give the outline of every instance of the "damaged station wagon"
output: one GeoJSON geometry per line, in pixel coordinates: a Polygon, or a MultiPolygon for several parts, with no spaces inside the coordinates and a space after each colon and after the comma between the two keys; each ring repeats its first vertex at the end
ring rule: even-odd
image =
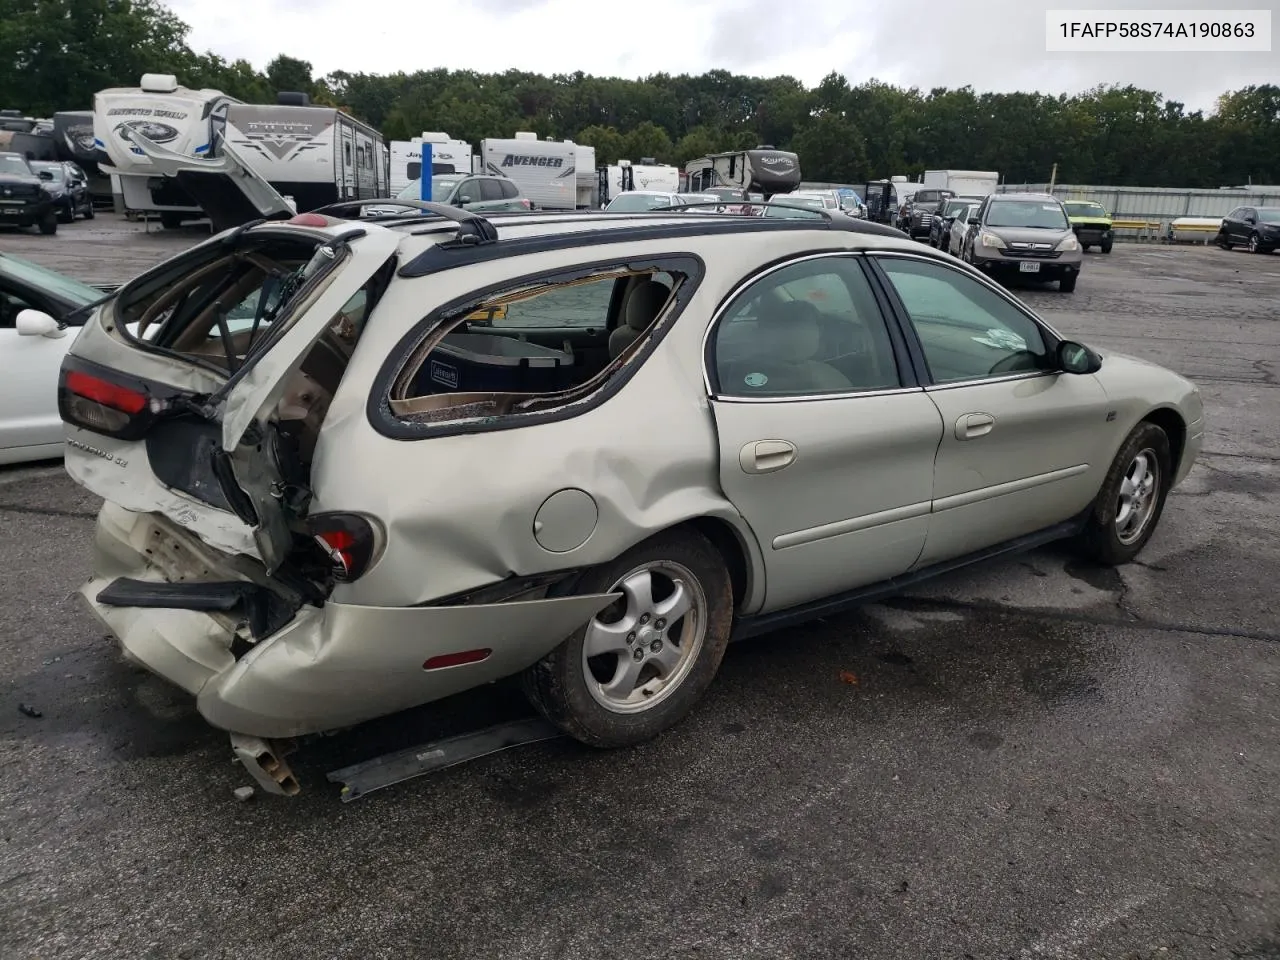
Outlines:
{"type": "Polygon", "coordinates": [[[1192,383],[1159,367],[1067,341],[1016,299],[971,268],[878,225],[823,211],[808,219],[741,217],[718,213],[478,214],[421,202],[405,213],[363,217],[355,203],[230,230],[142,274],[95,311],[67,355],[58,391],[71,477],[105,499],[97,524],[92,577],[80,592],[129,658],[187,691],[264,787],[280,794],[298,790],[279,741],[339,729],[517,674],[541,714],[587,745],[637,744],[681,720],[713,681],[729,640],[837,610],[981,558],[1070,536],[1101,563],[1129,561],[1152,534],[1169,490],[1186,476],[1203,443],[1202,401],[1192,383]]]}

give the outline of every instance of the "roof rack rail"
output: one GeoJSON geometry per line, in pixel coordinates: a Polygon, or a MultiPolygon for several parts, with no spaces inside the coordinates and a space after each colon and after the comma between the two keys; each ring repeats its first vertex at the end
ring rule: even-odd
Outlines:
{"type": "MultiPolygon", "coordinates": [[[[770,207],[804,211],[815,215],[814,219],[819,220],[832,227],[858,233],[871,234],[883,236],[906,237],[904,232],[884,224],[850,216],[842,210],[804,206],[782,202],[760,201],[735,201],[685,203],[675,204],[653,209],[645,212],[650,213],[660,213],[698,207],[718,207],[741,206],[753,208],[766,208],[770,207]]],[[[734,219],[740,218],[742,214],[725,214],[734,219]]],[[[807,217],[796,217],[798,221],[807,217]]]]}
{"type": "MultiPolygon", "coordinates": [[[[671,204],[651,209],[644,212],[662,212],[703,207],[716,208],[734,206],[752,208],[775,208],[796,209],[812,212],[819,215],[828,222],[834,221],[831,211],[824,207],[803,206],[779,202],[742,200],[722,200],[720,201],[703,201],[671,204]]],[[[707,212],[716,212],[714,209],[707,212]]]]}
{"type": "Polygon", "coordinates": [[[464,245],[470,245],[496,242],[498,238],[497,230],[492,223],[483,217],[454,206],[426,201],[390,198],[341,201],[310,211],[317,214],[373,222],[406,219],[416,219],[423,213],[431,214],[443,220],[454,222],[458,226],[457,243],[464,245]],[[364,208],[378,205],[406,207],[420,212],[415,214],[382,214],[363,217],[360,213],[364,208]],[[356,216],[349,215],[347,211],[354,211],[356,216]]]}

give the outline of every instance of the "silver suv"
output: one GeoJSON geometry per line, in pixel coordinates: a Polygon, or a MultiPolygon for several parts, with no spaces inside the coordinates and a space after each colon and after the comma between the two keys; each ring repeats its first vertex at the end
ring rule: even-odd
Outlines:
{"type": "Polygon", "coordinates": [[[297,792],[276,741],[351,725],[517,674],[538,710],[585,744],[634,745],[681,720],[713,681],[729,640],[829,613],[994,554],[1071,536],[1103,564],[1130,561],[1153,533],[1168,491],[1186,476],[1203,443],[1202,407],[1196,388],[1178,374],[1069,341],[977,271],[883,226],[816,209],[801,219],[703,213],[475,214],[430,203],[394,216],[350,218],[356,203],[226,232],[140,275],[92,314],[65,359],[58,391],[71,477],[103,498],[83,598],[130,658],[187,691],[268,791],[297,792]]]}
{"type": "Polygon", "coordinates": [[[1083,258],[1081,246],[1074,233],[1062,203],[1049,194],[1008,193],[990,195],[967,221],[970,227],[961,252],[962,258],[984,272],[998,276],[1014,273],[1040,280],[1057,280],[1062,293],[1075,290],[1083,258]]]}

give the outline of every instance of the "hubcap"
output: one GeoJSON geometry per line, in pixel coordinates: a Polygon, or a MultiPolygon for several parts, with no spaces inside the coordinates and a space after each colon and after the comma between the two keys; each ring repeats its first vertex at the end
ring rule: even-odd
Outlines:
{"type": "Polygon", "coordinates": [[[1146,529],[1154,513],[1160,481],[1158,461],[1153,450],[1147,448],[1138,453],[1131,462],[1120,485],[1115,521],[1116,534],[1121,543],[1130,544],[1137,540],[1146,529]]]}
{"type": "Polygon", "coordinates": [[[639,713],[656,705],[676,690],[692,668],[703,641],[707,619],[707,602],[701,586],[686,567],[671,561],[659,561],[636,568],[619,579],[607,592],[621,592],[624,596],[596,617],[588,626],[583,646],[583,667],[586,684],[593,698],[608,710],[618,713],[639,713]]]}
{"type": "Polygon", "coordinates": [[[1256,252],[1258,245],[1258,238],[1255,236],[1251,236],[1249,240],[1249,248],[1251,252],[1256,252]]]}

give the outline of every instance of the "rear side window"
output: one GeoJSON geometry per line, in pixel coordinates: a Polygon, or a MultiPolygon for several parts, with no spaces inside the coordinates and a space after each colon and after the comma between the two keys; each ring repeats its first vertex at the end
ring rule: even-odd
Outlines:
{"type": "Polygon", "coordinates": [[[504,199],[514,199],[519,197],[519,192],[515,183],[508,180],[499,181],[504,199]]]}
{"type": "MultiPolygon", "coordinates": [[[[649,348],[675,319],[700,277],[700,263],[693,258],[677,257],[645,265],[643,261],[601,265],[524,281],[481,302],[443,308],[419,324],[420,340],[398,359],[392,357],[374,389],[387,398],[374,419],[384,433],[400,437],[433,435],[442,429],[495,429],[519,424],[523,415],[550,411],[608,390],[648,355],[649,348]]],[[[408,282],[431,283],[426,277],[408,282]]]]}
{"type": "Polygon", "coordinates": [[[502,189],[499,181],[489,178],[480,181],[481,201],[498,201],[503,199],[502,189]]]}

